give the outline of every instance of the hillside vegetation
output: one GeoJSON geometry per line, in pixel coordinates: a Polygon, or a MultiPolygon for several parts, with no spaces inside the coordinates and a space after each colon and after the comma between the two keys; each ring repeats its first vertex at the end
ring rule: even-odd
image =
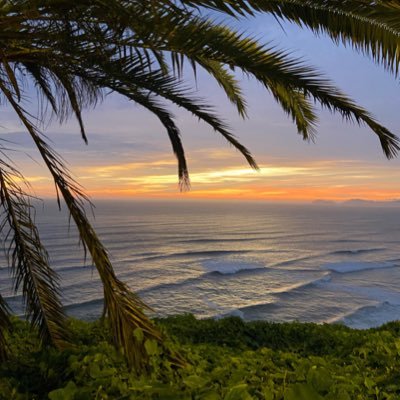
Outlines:
{"type": "MultiPolygon", "coordinates": [[[[27,324],[17,319],[13,320],[13,332],[10,338],[10,359],[0,366],[0,400],[20,399],[80,400],[95,399],[167,399],[238,400],[263,399],[303,400],[326,399],[337,400],[364,399],[400,399],[400,322],[392,322],[377,329],[355,330],[339,325],[324,325],[297,323],[244,322],[238,318],[232,317],[218,320],[196,320],[192,315],[183,315],[155,321],[170,338],[170,344],[189,361],[185,369],[177,369],[163,356],[162,351],[155,341],[147,340],[144,345],[151,358],[151,366],[147,374],[137,376],[128,369],[123,358],[108,341],[108,331],[97,322],[91,323],[69,320],[74,347],[63,352],[50,348],[40,349],[39,343],[27,324]]],[[[140,338],[141,332],[135,330],[135,335],[140,338]]]]}

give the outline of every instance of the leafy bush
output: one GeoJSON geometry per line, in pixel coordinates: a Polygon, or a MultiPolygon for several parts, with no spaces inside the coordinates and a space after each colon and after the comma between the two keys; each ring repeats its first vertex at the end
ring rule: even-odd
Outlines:
{"type": "Polygon", "coordinates": [[[252,399],[311,400],[315,399],[348,400],[357,399],[394,400],[400,398],[400,323],[390,323],[379,328],[363,331],[350,329],[340,325],[325,325],[294,323],[246,322],[234,317],[217,320],[196,320],[191,314],[157,320],[157,324],[173,339],[169,345],[179,350],[188,360],[187,368],[178,370],[163,356],[162,349],[153,341],[147,341],[144,346],[151,357],[148,373],[139,376],[129,370],[123,358],[108,341],[109,335],[107,329],[99,323],[87,323],[70,319],[70,325],[74,347],[61,352],[51,348],[42,348],[26,323],[16,319],[13,322],[13,331],[9,341],[10,359],[0,366],[0,400],[19,399],[81,400],[92,399],[139,399],[248,400],[252,399]]]}

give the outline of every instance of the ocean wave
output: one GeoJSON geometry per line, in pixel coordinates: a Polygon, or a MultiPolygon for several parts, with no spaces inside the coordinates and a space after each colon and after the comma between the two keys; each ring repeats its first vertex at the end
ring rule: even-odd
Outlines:
{"type": "Polygon", "coordinates": [[[245,242],[256,241],[264,239],[269,239],[267,238],[239,238],[241,239],[234,238],[223,238],[207,239],[203,238],[195,239],[184,239],[180,238],[180,242],[187,243],[207,243],[205,244],[212,243],[222,243],[241,242],[245,242]]]}
{"type": "Polygon", "coordinates": [[[263,265],[259,264],[233,260],[206,260],[202,262],[202,267],[209,273],[217,273],[222,275],[226,275],[235,274],[241,272],[249,271],[254,270],[264,270],[266,267],[263,265]]]}
{"type": "Polygon", "coordinates": [[[390,262],[337,262],[335,263],[328,263],[321,266],[320,270],[327,270],[339,273],[349,273],[362,271],[367,270],[372,270],[388,268],[394,268],[398,266],[396,263],[390,262]]]}
{"type": "Polygon", "coordinates": [[[328,289],[337,293],[341,292],[345,292],[364,297],[372,301],[380,302],[384,303],[387,302],[393,305],[400,306],[400,294],[398,291],[390,290],[389,289],[375,286],[356,286],[352,284],[347,284],[335,283],[329,282],[328,289]]]}
{"type": "Polygon", "coordinates": [[[392,303],[388,301],[384,301],[379,303],[362,306],[332,321],[334,323],[342,323],[350,327],[358,329],[368,329],[374,327],[378,327],[385,323],[396,320],[400,320],[400,305],[392,303]]]}
{"type": "Polygon", "coordinates": [[[227,317],[238,317],[242,319],[245,317],[244,312],[239,309],[231,309],[233,310],[229,310],[221,312],[215,315],[214,316],[215,319],[219,319],[227,317]]]}
{"type": "MultiPolygon", "coordinates": [[[[152,251],[147,251],[149,252],[135,253],[134,254],[133,253],[134,257],[146,257],[159,256],[164,254],[162,252],[152,251]]],[[[131,261],[124,258],[122,258],[117,261],[121,262],[126,261],[131,261]]]]}
{"type": "Polygon", "coordinates": [[[166,257],[165,253],[154,251],[148,251],[150,252],[134,253],[130,254],[126,256],[121,256],[116,260],[114,260],[120,264],[129,264],[139,262],[146,260],[160,258],[166,257]]]}
{"type": "Polygon", "coordinates": [[[86,263],[88,264],[75,265],[65,266],[59,267],[55,266],[54,269],[57,273],[67,273],[81,271],[87,271],[88,269],[91,271],[96,271],[96,270],[95,266],[91,263],[86,263]]]}
{"type": "Polygon", "coordinates": [[[330,255],[357,255],[367,253],[371,253],[383,251],[388,250],[385,248],[367,248],[365,249],[343,250],[339,250],[331,252],[330,255]]]}
{"type": "Polygon", "coordinates": [[[360,305],[348,311],[344,312],[326,320],[325,322],[328,323],[332,324],[339,323],[344,323],[345,319],[350,319],[357,314],[366,310],[374,310],[378,308],[386,302],[377,302],[374,304],[360,305]]]}
{"type": "Polygon", "coordinates": [[[245,254],[253,252],[253,250],[208,250],[204,251],[189,251],[172,253],[152,256],[148,257],[138,258],[137,261],[151,260],[162,259],[176,258],[195,257],[202,257],[223,256],[227,256],[237,254],[245,254]]]}
{"type": "Polygon", "coordinates": [[[87,321],[91,321],[98,320],[101,316],[103,311],[104,303],[103,298],[97,298],[78,303],[70,303],[64,307],[67,315],[75,316],[73,317],[77,318],[82,318],[87,321]]]}
{"type": "MultiPolygon", "coordinates": [[[[220,264],[219,271],[214,270],[210,270],[197,276],[180,280],[173,282],[166,282],[144,288],[144,289],[135,291],[138,295],[142,296],[148,293],[163,290],[178,290],[185,286],[198,283],[202,280],[216,276],[237,275],[249,273],[258,273],[261,271],[268,271],[269,269],[265,267],[261,267],[256,264],[248,264],[249,269],[244,268],[246,263],[237,263],[242,265],[239,269],[236,265],[237,270],[233,271],[231,266],[228,273],[220,264]]],[[[329,282],[332,276],[328,273],[323,274],[325,275],[316,278],[304,280],[292,284],[274,288],[265,292],[269,295],[286,295],[298,290],[304,289],[308,287],[329,282]]],[[[62,293],[67,294],[72,290],[76,291],[78,288],[87,289],[89,284],[93,289],[95,293],[98,288],[101,294],[101,288],[100,281],[96,280],[89,281],[81,281],[69,284],[61,287],[62,293]]],[[[66,302],[66,309],[76,308],[82,306],[90,305],[102,301],[102,298],[97,298],[93,300],[89,300],[77,303],[70,303],[66,302]]],[[[5,298],[5,301],[22,302],[22,297],[19,293],[15,295],[11,295],[5,298]]],[[[252,304],[243,308],[238,308],[238,310],[242,310],[246,308],[252,308],[265,305],[270,303],[261,302],[252,304]]]]}
{"type": "Polygon", "coordinates": [[[331,242],[334,243],[364,243],[368,240],[358,239],[332,239],[331,242]]]}
{"type": "MultiPolygon", "coordinates": [[[[274,269],[259,266],[258,264],[248,264],[249,268],[245,268],[244,263],[241,263],[241,267],[236,266],[234,271],[232,266],[227,266],[227,269],[220,265],[217,267],[196,277],[193,277],[170,283],[163,283],[148,287],[144,289],[137,291],[138,295],[143,295],[149,292],[153,292],[159,290],[165,290],[179,289],[185,286],[198,283],[202,280],[216,276],[227,276],[234,275],[251,274],[263,272],[273,271],[274,269]],[[218,268],[218,271],[214,270],[218,268]]],[[[309,286],[316,285],[329,282],[331,279],[331,274],[327,272],[322,275],[322,276],[315,278],[303,280],[299,282],[270,289],[264,292],[269,295],[273,295],[288,294],[296,290],[303,289],[309,286]]],[[[314,271],[302,270],[302,272],[316,272],[314,271]]],[[[259,304],[257,303],[251,306],[263,305],[264,303],[259,304]]]]}
{"type": "Polygon", "coordinates": [[[319,254],[314,254],[305,256],[292,258],[287,260],[276,263],[271,265],[271,267],[275,267],[288,266],[296,263],[302,261],[312,260],[312,259],[327,255],[326,253],[317,253],[319,254]]]}
{"type": "Polygon", "coordinates": [[[325,284],[331,281],[331,274],[326,272],[323,276],[307,280],[305,280],[289,285],[284,286],[268,291],[268,294],[279,295],[288,295],[296,291],[305,289],[309,287],[316,286],[320,284],[325,284]]]}
{"type": "Polygon", "coordinates": [[[84,301],[75,303],[70,303],[64,306],[64,308],[67,312],[71,312],[73,309],[86,307],[93,306],[102,306],[104,302],[104,298],[102,296],[101,298],[97,298],[84,301]]]}
{"type": "Polygon", "coordinates": [[[222,276],[225,275],[233,275],[267,271],[266,267],[259,264],[255,264],[235,261],[227,261],[207,260],[202,262],[203,271],[198,271],[200,272],[198,276],[187,278],[172,282],[168,282],[154,285],[138,291],[138,294],[143,294],[149,292],[166,289],[178,289],[184,286],[200,282],[202,280],[218,275],[222,276]]]}
{"type": "Polygon", "coordinates": [[[246,312],[250,311],[261,310],[266,311],[266,309],[280,307],[285,302],[281,299],[282,295],[286,296],[303,289],[314,286],[321,282],[329,282],[331,278],[331,274],[327,273],[320,277],[314,279],[306,280],[291,285],[287,285],[279,288],[276,288],[266,292],[270,296],[277,296],[274,301],[269,300],[267,301],[259,301],[242,307],[238,307],[232,310],[222,312],[216,315],[218,316],[237,315],[241,314],[244,319],[246,312]]]}
{"type": "Polygon", "coordinates": [[[392,263],[394,263],[399,264],[400,262],[400,258],[394,258],[396,259],[391,259],[387,260],[387,262],[392,263]]]}
{"type": "Polygon", "coordinates": [[[170,290],[175,289],[179,289],[186,285],[190,285],[190,284],[198,282],[200,278],[207,274],[202,274],[201,276],[195,277],[187,278],[173,282],[169,282],[157,284],[155,285],[149,286],[143,289],[137,290],[136,293],[141,296],[149,292],[160,291],[165,289],[170,290]]]}

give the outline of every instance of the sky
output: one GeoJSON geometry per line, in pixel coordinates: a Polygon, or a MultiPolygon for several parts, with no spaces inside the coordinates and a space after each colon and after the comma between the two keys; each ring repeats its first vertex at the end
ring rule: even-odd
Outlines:
{"type": "MultiPolygon", "coordinates": [[[[400,159],[387,161],[381,150],[377,138],[369,129],[344,122],[341,117],[322,110],[319,114],[318,134],[315,143],[304,142],[291,121],[262,87],[256,82],[240,76],[249,107],[249,118],[245,120],[239,118],[218,87],[205,73],[200,72],[195,89],[198,95],[214,106],[243,144],[250,149],[260,167],[258,172],[251,169],[241,155],[214,132],[185,111],[172,107],[182,134],[190,171],[191,189],[181,193],[178,184],[177,165],[165,131],[155,116],[123,98],[111,94],[93,110],[85,110],[84,117],[90,143],[86,146],[82,141],[77,124],[72,120],[62,125],[54,121],[44,126],[44,132],[51,141],[53,146],[65,159],[72,174],[81,184],[93,200],[106,198],[231,199],[273,201],[312,201],[317,199],[342,200],[358,198],[383,201],[400,198],[400,159]]],[[[259,16],[236,25],[261,40],[290,51],[294,57],[301,57],[310,64],[315,66],[392,131],[400,135],[400,115],[398,108],[400,93],[399,80],[364,56],[342,46],[337,46],[325,37],[315,38],[312,33],[286,23],[281,26],[271,17],[259,16]]],[[[23,127],[10,108],[2,104],[0,108],[0,137],[11,142],[9,154],[32,185],[33,194],[42,197],[55,197],[54,185],[23,127]]],[[[38,102],[32,97],[31,109],[34,114],[38,102]]],[[[188,82],[195,82],[189,71],[186,76],[188,82]]]]}

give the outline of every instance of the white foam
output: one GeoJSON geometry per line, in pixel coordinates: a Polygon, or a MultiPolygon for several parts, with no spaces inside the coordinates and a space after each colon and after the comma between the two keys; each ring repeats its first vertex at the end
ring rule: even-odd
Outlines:
{"type": "Polygon", "coordinates": [[[379,262],[381,263],[375,262],[338,262],[334,263],[328,263],[320,267],[323,270],[327,270],[336,272],[341,273],[347,273],[360,271],[367,270],[387,268],[391,268],[396,266],[396,264],[392,262],[379,262]]]}
{"type": "Polygon", "coordinates": [[[258,269],[265,267],[263,265],[234,260],[206,260],[202,262],[203,268],[208,272],[217,272],[221,274],[234,274],[240,271],[258,269]]]}

